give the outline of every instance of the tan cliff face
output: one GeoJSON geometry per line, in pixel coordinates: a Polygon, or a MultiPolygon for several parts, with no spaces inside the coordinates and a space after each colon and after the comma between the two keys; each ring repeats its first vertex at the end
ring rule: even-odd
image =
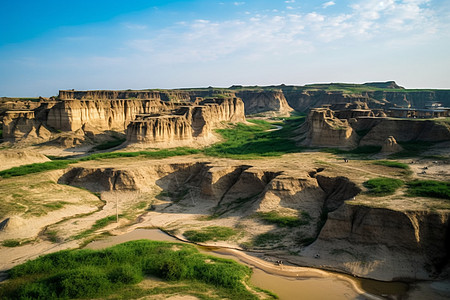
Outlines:
{"type": "Polygon", "coordinates": [[[7,111],[3,120],[3,137],[5,141],[10,142],[18,142],[16,141],[26,140],[30,142],[41,142],[49,140],[51,136],[51,133],[40,121],[36,120],[34,111],[7,111]]]}
{"type": "Polygon", "coordinates": [[[183,106],[176,110],[171,115],[153,116],[146,116],[144,115],[139,117],[128,125],[127,134],[127,143],[146,143],[148,144],[180,141],[184,141],[188,142],[192,140],[201,138],[205,141],[212,137],[212,129],[220,125],[220,122],[241,122],[245,121],[244,110],[244,103],[238,98],[229,98],[225,99],[204,100],[197,103],[200,105],[183,106]]]}
{"type": "Polygon", "coordinates": [[[124,132],[128,124],[139,114],[148,114],[158,112],[163,112],[171,109],[175,106],[173,103],[156,100],[63,100],[49,110],[47,120],[48,125],[58,130],[65,131],[75,131],[81,128],[86,124],[100,131],[113,130],[124,132]]]}
{"type": "Polygon", "coordinates": [[[375,112],[365,107],[345,110],[349,105],[345,103],[341,105],[330,105],[338,110],[335,111],[327,107],[312,109],[309,114],[305,123],[298,128],[296,140],[303,146],[318,147],[334,147],[351,149],[360,146],[376,146],[385,147],[384,153],[402,151],[396,142],[424,141],[427,142],[438,142],[450,140],[450,124],[443,119],[433,120],[414,119],[379,117],[375,117],[375,112]],[[388,151],[389,146],[385,143],[392,145],[388,151]],[[395,140],[395,147],[392,140],[395,140]]]}
{"type": "Polygon", "coordinates": [[[426,141],[431,142],[446,141],[450,140],[450,126],[448,123],[429,120],[418,120],[398,119],[394,120],[388,119],[383,119],[368,132],[361,140],[360,145],[383,145],[384,141],[392,135],[396,141],[404,142],[411,141],[426,141]]]}
{"type": "Polygon", "coordinates": [[[123,191],[157,191],[170,192],[179,204],[161,205],[155,202],[155,213],[165,213],[165,206],[170,212],[177,211],[174,207],[194,207],[206,215],[213,214],[223,220],[227,218],[245,220],[253,228],[267,226],[255,219],[255,213],[276,211],[286,216],[297,216],[299,211],[309,214],[309,223],[292,229],[284,242],[287,248],[298,249],[298,245],[291,245],[289,241],[301,239],[317,239],[311,245],[304,248],[298,257],[288,256],[301,264],[303,258],[320,254],[318,259],[309,260],[309,264],[317,263],[320,267],[343,271],[359,276],[383,280],[408,279],[431,279],[441,274],[448,262],[448,248],[450,244],[449,212],[443,211],[413,211],[371,207],[360,204],[348,204],[346,201],[358,196],[360,190],[349,178],[326,176],[317,174],[320,170],[304,172],[267,168],[259,164],[253,166],[229,161],[220,162],[190,161],[183,163],[168,163],[156,161],[144,164],[137,163],[120,167],[73,167],[61,177],[58,182],[86,188],[94,192],[123,191]]]}
{"type": "Polygon", "coordinates": [[[289,116],[293,109],[289,105],[282,91],[278,90],[279,91],[242,91],[235,94],[243,100],[245,105],[245,114],[254,114],[268,112],[281,116],[289,116]]]}
{"type": "Polygon", "coordinates": [[[401,278],[422,279],[431,279],[439,275],[448,263],[448,255],[450,239],[449,235],[450,231],[449,225],[450,213],[446,212],[418,211],[398,211],[390,209],[344,204],[335,211],[328,214],[328,218],[317,240],[310,248],[310,252],[327,250],[333,254],[335,262],[330,264],[329,268],[340,264],[345,271],[360,276],[384,280],[393,280],[401,278]]]}
{"type": "Polygon", "coordinates": [[[321,108],[317,109],[312,109],[307,118],[306,122],[298,130],[300,142],[300,145],[315,147],[328,147],[333,146],[343,148],[354,148],[357,144],[357,135],[349,124],[347,120],[342,120],[335,117],[332,110],[325,108],[321,108]]]}

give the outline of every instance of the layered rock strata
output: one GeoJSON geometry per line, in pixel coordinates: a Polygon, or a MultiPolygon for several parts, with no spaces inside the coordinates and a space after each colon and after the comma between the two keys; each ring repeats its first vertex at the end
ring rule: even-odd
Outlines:
{"type": "Polygon", "coordinates": [[[333,146],[343,148],[353,148],[357,146],[358,140],[358,136],[346,119],[342,120],[334,116],[334,112],[327,108],[320,108],[311,110],[305,123],[298,129],[299,137],[298,137],[300,145],[315,147],[328,147],[333,146]]]}
{"type": "MultiPolygon", "coordinates": [[[[298,136],[296,138],[300,145],[314,147],[331,147],[346,148],[350,149],[359,146],[378,146],[382,147],[391,136],[395,137],[396,142],[409,142],[413,141],[436,142],[446,141],[450,140],[450,124],[444,120],[430,120],[390,118],[383,116],[375,116],[375,112],[365,107],[353,109],[348,105],[344,105],[350,109],[332,110],[327,104],[325,107],[313,109],[309,113],[306,121],[297,131],[298,136]]],[[[330,107],[340,108],[337,104],[330,107]]],[[[400,147],[395,147],[398,152],[400,147]]],[[[378,111],[376,115],[380,115],[378,111]]]]}
{"type": "MultiPolygon", "coordinates": [[[[60,183],[68,184],[86,188],[94,192],[121,191],[148,191],[152,189],[170,191],[180,207],[197,207],[197,212],[219,216],[223,218],[255,220],[254,212],[271,212],[276,211],[284,215],[299,216],[299,212],[306,212],[310,217],[308,224],[289,229],[289,234],[284,237],[283,244],[288,251],[299,248],[291,241],[307,239],[316,239],[310,246],[303,248],[299,256],[288,255],[289,260],[314,266],[342,271],[359,276],[383,280],[408,279],[423,280],[443,276],[448,265],[450,244],[450,212],[443,210],[433,211],[384,208],[373,207],[360,204],[350,204],[346,200],[353,199],[361,191],[357,185],[344,177],[333,177],[316,174],[320,170],[301,173],[297,172],[276,170],[259,166],[233,164],[228,161],[223,163],[193,162],[166,164],[162,162],[118,168],[110,167],[95,168],[89,167],[77,167],[71,169],[59,179],[60,183]]],[[[170,206],[164,205],[155,205],[155,211],[162,213],[170,206]]],[[[282,251],[277,250],[277,255],[282,255],[282,251]]]]}
{"type": "Polygon", "coordinates": [[[177,141],[188,141],[199,138],[208,139],[212,134],[212,129],[218,126],[220,122],[245,122],[244,107],[243,101],[238,98],[229,98],[225,99],[221,98],[219,99],[198,101],[199,105],[183,106],[174,111],[172,115],[152,116],[154,115],[140,115],[133,121],[129,125],[127,131],[127,141],[130,143],[159,143],[177,141]]]}
{"type": "Polygon", "coordinates": [[[274,114],[281,116],[289,116],[293,109],[289,105],[282,91],[280,90],[273,91],[241,91],[236,94],[239,97],[244,101],[245,107],[245,114],[254,114],[271,112],[274,114]]]}

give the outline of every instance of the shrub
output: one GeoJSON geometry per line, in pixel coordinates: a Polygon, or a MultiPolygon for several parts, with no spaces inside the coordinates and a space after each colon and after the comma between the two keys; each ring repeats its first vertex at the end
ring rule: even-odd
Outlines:
{"type": "Polygon", "coordinates": [[[11,279],[0,286],[0,299],[44,299],[79,298],[105,298],[113,292],[121,299],[121,289],[141,281],[144,275],[154,275],[166,280],[175,281],[183,280],[189,283],[201,282],[205,284],[213,285],[221,290],[232,299],[257,299],[257,297],[246,289],[244,282],[249,279],[252,269],[230,260],[209,256],[202,254],[192,245],[144,240],[139,240],[125,243],[101,250],[67,250],[49,254],[15,267],[9,271],[11,279]]]}
{"type": "Polygon", "coordinates": [[[212,240],[215,241],[222,240],[226,240],[232,236],[236,234],[236,231],[232,228],[216,226],[212,226],[197,230],[189,230],[184,232],[183,235],[189,240],[193,242],[203,242],[212,240]]]}
{"type": "Polygon", "coordinates": [[[384,196],[394,194],[397,189],[403,185],[403,181],[398,179],[388,178],[384,177],[381,177],[377,178],[371,179],[363,183],[366,188],[368,188],[368,194],[370,194],[376,196],[384,196]]]}

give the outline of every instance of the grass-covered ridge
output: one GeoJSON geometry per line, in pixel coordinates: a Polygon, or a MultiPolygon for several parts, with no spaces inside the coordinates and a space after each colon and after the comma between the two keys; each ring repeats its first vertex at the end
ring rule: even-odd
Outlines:
{"type": "Polygon", "coordinates": [[[228,227],[216,226],[210,226],[204,228],[200,230],[189,230],[184,232],[183,234],[189,241],[196,242],[216,241],[227,240],[233,236],[237,234],[236,230],[228,227]]]}
{"type": "Polygon", "coordinates": [[[391,178],[384,177],[380,177],[378,178],[374,178],[364,182],[364,186],[368,189],[368,193],[369,195],[378,196],[384,196],[394,194],[396,190],[404,184],[402,180],[391,178]]]}
{"type": "Polygon", "coordinates": [[[184,147],[180,147],[178,148],[158,150],[154,151],[121,152],[112,152],[92,154],[88,156],[77,159],[72,159],[62,160],[56,159],[48,162],[40,163],[35,163],[11,168],[6,170],[0,171],[0,177],[7,178],[17,176],[22,176],[28,174],[37,173],[51,170],[64,169],[70,165],[82,161],[86,161],[117,158],[128,157],[140,157],[160,159],[169,157],[185,155],[196,154],[201,152],[202,150],[184,147]]]}
{"type": "Polygon", "coordinates": [[[15,167],[5,170],[0,171],[0,177],[4,178],[8,178],[16,176],[20,176],[28,174],[37,173],[51,170],[62,169],[67,168],[68,165],[77,161],[73,160],[60,160],[56,161],[52,161],[40,163],[36,163],[15,167]]]}
{"type": "Polygon", "coordinates": [[[446,182],[430,180],[414,180],[416,181],[411,181],[407,183],[408,190],[407,193],[410,196],[430,197],[434,198],[449,199],[450,201],[450,182],[446,182]]]}
{"type": "Polygon", "coordinates": [[[158,294],[179,294],[180,289],[164,289],[157,287],[149,288],[135,285],[149,275],[158,277],[170,283],[191,286],[191,288],[181,289],[185,294],[192,294],[205,299],[257,299],[259,298],[245,287],[251,273],[251,269],[232,261],[202,254],[193,246],[185,244],[141,240],[124,243],[102,250],[66,250],[44,256],[15,267],[9,271],[10,279],[0,286],[0,299],[39,299],[104,298],[112,294],[119,299],[136,298],[158,294]]]}

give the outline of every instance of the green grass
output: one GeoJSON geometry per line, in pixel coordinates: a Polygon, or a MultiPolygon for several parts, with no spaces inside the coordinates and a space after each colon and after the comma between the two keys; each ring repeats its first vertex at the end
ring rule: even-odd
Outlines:
{"type": "Polygon", "coordinates": [[[412,173],[411,169],[410,168],[407,164],[395,161],[381,160],[376,161],[372,162],[372,164],[377,165],[387,166],[388,167],[401,169],[403,170],[402,173],[406,175],[411,175],[412,173]]]}
{"type": "Polygon", "coordinates": [[[0,171],[0,177],[5,178],[9,178],[15,176],[20,176],[52,170],[67,168],[69,164],[76,163],[80,161],[86,161],[127,157],[141,157],[158,159],[176,156],[201,153],[201,150],[184,147],[169,149],[165,149],[154,151],[123,152],[114,152],[93,154],[79,159],[61,160],[54,160],[49,162],[37,163],[15,167],[6,170],[0,171]]]}
{"type": "Polygon", "coordinates": [[[183,235],[190,241],[195,242],[218,241],[223,240],[227,240],[231,237],[237,234],[236,230],[228,227],[214,226],[210,226],[204,228],[200,230],[189,230],[184,232],[183,235]]]}
{"type": "Polygon", "coordinates": [[[216,130],[225,140],[225,142],[216,144],[205,149],[204,153],[209,156],[228,157],[238,159],[247,159],[269,157],[276,157],[288,153],[301,152],[303,148],[296,146],[294,141],[290,139],[293,135],[292,131],[304,121],[305,116],[299,116],[284,121],[282,129],[275,131],[266,131],[273,126],[269,122],[262,120],[248,120],[256,125],[247,125],[240,123],[233,126],[233,128],[216,130]]]}
{"type": "Polygon", "coordinates": [[[384,196],[394,194],[396,190],[404,184],[402,180],[384,177],[380,177],[378,178],[374,178],[367,181],[363,183],[366,188],[368,188],[368,193],[369,195],[378,196],[384,196]]]}
{"type": "Polygon", "coordinates": [[[89,161],[94,160],[107,159],[127,157],[139,157],[160,159],[169,157],[187,155],[194,154],[198,154],[202,150],[185,147],[178,147],[180,148],[169,149],[165,149],[154,151],[148,151],[126,152],[119,152],[99,153],[90,155],[86,157],[80,158],[79,161],[89,161]]]}
{"type": "Polygon", "coordinates": [[[407,170],[411,169],[410,168],[407,164],[395,161],[380,160],[378,161],[374,161],[373,164],[378,165],[386,166],[395,168],[399,168],[407,170]]]}
{"type": "Polygon", "coordinates": [[[411,181],[407,183],[408,190],[406,195],[413,196],[429,197],[445,199],[450,199],[450,182],[446,182],[430,180],[414,180],[416,181],[411,181]]]}
{"type": "Polygon", "coordinates": [[[125,142],[126,139],[122,138],[118,139],[117,139],[110,141],[105,142],[101,144],[97,145],[94,148],[93,146],[93,150],[97,151],[100,150],[105,150],[113,148],[118,146],[125,142]]]}
{"type": "Polygon", "coordinates": [[[423,152],[424,152],[437,143],[433,142],[417,141],[412,141],[410,142],[398,142],[398,144],[405,150],[390,155],[389,157],[394,158],[405,158],[421,156],[423,152]]]}
{"type": "MultiPolygon", "coordinates": [[[[82,232],[79,234],[74,236],[74,239],[80,239],[86,237],[96,231],[107,226],[108,225],[116,221],[116,215],[111,215],[104,218],[97,220],[91,228],[82,232]]],[[[119,215],[120,218],[123,215],[119,215]]]]}
{"type": "Polygon", "coordinates": [[[5,240],[2,242],[2,246],[7,247],[16,247],[21,245],[22,244],[20,240],[15,240],[11,239],[9,240],[5,240]]]}
{"type": "Polygon", "coordinates": [[[263,247],[271,245],[278,243],[282,240],[283,237],[279,234],[277,233],[273,233],[269,232],[267,233],[261,234],[256,236],[253,240],[251,244],[254,246],[259,247],[263,247]]]}
{"type": "Polygon", "coordinates": [[[6,170],[0,171],[0,177],[4,178],[8,178],[16,176],[20,176],[33,173],[37,173],[51,170],[62,169],[67,168],[68,165],[77,161],[73,160],[60,160],[56,161],[52,161],[41,163],[37,163],[26,165],[11,168],[6,170]]]}
{"type": "Polygon", "coordinates": [[[275,211],[271,211],[269,212],[257,212],[256,216],[267,223],[274,224],[280,227],[296,227],[309,224],[311,219],[310,215],[306,212],[302,211],[300,216],[284,216],[275,211]]]}
{"type": "Polygon", "coordinates": [[[143,240],[124,243],[102,250],[67,250],[49,254],[15,267],[9,271],[10,279],[0,286],[0,299],[33,299],[106,298],[110,295],[118,299],[141,297],[147,295],[193,292],[206,298],[215,295],[215,299],[221,298],[236,299],[258,299],[258,297],[249,291],[245,285],[251,274],[251,269],[231,260],[201,254],[194,246],[183,244],[143,240]],[[135,284],[141,282],[145,276],[157,276],[173,286],[161,286],[162,284],[147,289],[139,287],[135,284]],[[179,286],[189,286],[189,288],[174,288],[179,286]]]}
{"type": "Polygon", "coordinates": [[[380,146],[361,146],[351,150],[346,150],[335,148],[326,148],[319,150],[322,152],[330,153],[340,155],[338,154],[348,155],[365,156],[373,154],[379,153],[382,147],[380,146]]]}

